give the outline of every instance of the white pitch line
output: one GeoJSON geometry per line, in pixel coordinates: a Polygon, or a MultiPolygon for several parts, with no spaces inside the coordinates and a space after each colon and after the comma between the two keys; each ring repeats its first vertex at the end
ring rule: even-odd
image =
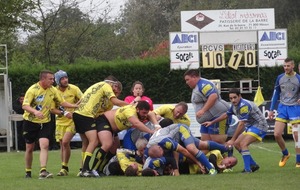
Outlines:
{"type": "MultiPolygon", "coordinates": [[[[264,147],[252,144],[250,145],[253,146],[254,146],[258,148],[266,151],[275,153],[282,154],[282,152],[280,151],[275,151],[264,147]]],[[[297,157],[296,156],[296,155],[291,153],[290,152],[291,156],[297,157]]]]}

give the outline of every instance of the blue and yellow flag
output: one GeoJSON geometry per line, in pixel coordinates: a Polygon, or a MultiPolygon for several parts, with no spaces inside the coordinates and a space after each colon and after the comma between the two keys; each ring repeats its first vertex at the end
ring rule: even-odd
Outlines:
{"type": "Polygon", "coordinates": [[[259,85],[258,88],[254,98],[254,103],[258,106],[260,106],[263,102],[264,104],[265,99],[264,101],[264,98],[262,94],[261,88],[259,85]]]}

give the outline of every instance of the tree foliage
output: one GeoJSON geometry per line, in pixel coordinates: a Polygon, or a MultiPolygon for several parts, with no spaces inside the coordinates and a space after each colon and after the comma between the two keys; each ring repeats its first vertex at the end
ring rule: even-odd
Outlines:
{"type": "Polygon", "coordinates": [[[298,10],[300,1],[294,0],[256,0],[250,1],[228,0],[187,0],[183,1],[177,0],[128,0],[120,12],[119,16],[112,20],[108,17],[108,12],[112,10],[109,5],[109,1],[97,1],[103,7],[100,11],[92,10],[83,13],[79,6],[79,2],[88,1],[86,0],[77,1],[75,0],[60,0],[58,4],[54,4],[54,0],[47,0],[51,3],[46,6],[42,0],[5,0],[0,2],[0,6],[5,8],[0,10],[0,33],[5,31],[10,38],[2,39],[1,43],[6,43],[12,52],[9,57],[16,56],[13,60],[20,62],[22,57],[29,62],[37,64],[44,63],[57,65],[63,63],[72,64],[82,58],[107,61],[117,59],[129,59],[146,55],[156,55],[160,53],[148,53],[155,52],[159,44],[165,43],[169,37],[169,32],[176,31],[180,31],[180,11],[187,10],[207,10],[230,9],[275,8],[275,14],[276,28],[288,28],[289,56],[295,57],[296,61],[300,61],[297,49],[299,48],[299,18],[300,14],[298,10]],[[16,40],[14,31],[18,28],[28,26],[36,30],[30,34],[27,40],[19,45],[16,40]],[[34,19],[28,15],[34,11],[34,19]],[[17,49],[11,47],[15,47],[16,43],[17,49]]]}

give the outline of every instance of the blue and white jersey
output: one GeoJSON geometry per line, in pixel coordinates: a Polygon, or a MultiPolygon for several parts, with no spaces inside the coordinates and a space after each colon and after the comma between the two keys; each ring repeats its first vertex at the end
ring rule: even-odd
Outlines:
{"type": "Polygon", "coordinates": [[[273,94],[272,99],[270,110],[274,110],[274,108],[278,99],[280,98],[280,103],[284,105],[290,106],[294,105],[298,105],[297,101],[300,97],[300,75],[296,74],[296,73],[293,75],[287,75],[284,73],[280,75],[279,75],[276,80],[275,87],[273,94]]]}
{"type": "Polygon", "coordinates": [[[143,170],[144,169],[148,168],[156,170],[159,174],[159,175],[163,175],[163,171],[165,167],[166,166],[170,164],[173,170],[174,169],[178,169],[177,167],[176,160],[172,157],[168,157],[152,158],[148,157],[145,162],[143,166],[143,170]]]}
{"type": "Polygon", "coordinates": [[[163,170],[167,162],[165,157],[155,158],[148,157],[145,162],[143,166],[143,169],[149,168],[157,170],[161,175],[163,172],[163,170]]]}
{"type": "Polygon", "coordinates": [[[268,125],[266,120],[264,116],[258,107],[252,102],[242,98],[241,97],[240,101],[237,106],[232,105],[228,111],[227,112],[227,116],[236,115],[239,120],[245,122],[245,127],[249,127],[254,126],[259,129],[266,132],[268,128],[268,125]]]}
{"type": "Polygon", "coordinates": [[[179,126],[183,124],[172,124],[172,125],[165,127],[161,129],[160,129],[153,134],[149,140],[147,146],[148,148],[152,146],[153,145],[160,145],[161,147],[165,147],[165,142],[163,142],[168,140],[165,139],[170,139],[174,141],[180,142],[179,141],[179,131],[180,127],[179,126]]]}
{"type": "MultiPolygon", "coordinates": [[[[218,98],[214,105],[208,110],[209,114],[209,117],[206,116],[205,121],[208,121],[212,119],[214,118],[212,117],[217,117],[226,112],[229,108],[229,104],[221,98],[221,97],[218,90],[214,84],[210,81],[204,78],[201,78],[198,82],[196,86],[193,90],[192,92],[191,101],[194,107],[194,109],[196,113],[203,108],[204,104],[206,103],[209,96],[213,94],[217,94],[218,98]]],[[[205,122],[201,120],[200,119],[200,122],[197,117],[197,121],[200,123],[205,122]]]]}

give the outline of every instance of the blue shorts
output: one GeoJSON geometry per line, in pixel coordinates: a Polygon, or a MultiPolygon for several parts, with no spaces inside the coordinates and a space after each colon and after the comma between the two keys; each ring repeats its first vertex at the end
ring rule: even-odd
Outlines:
{"type": "Polygon", "coordinates": [[[250,135],[256,138],[257,140],[262,141],[262,139],[266,136],[267,132],[266,131],[262,131],[262,130],[254,126],[250,126],[249,128],[248,126],[242,134],[245,135],[250,135]]]}
{"type": "MultiPolygon", "coordinates": [[[[227,134],[227,133],[229,126],[229,122],[231,122],[231,118],[227,119],[221,121],[217,123],[214,123],[214,124],[207,127],[205,126],[200,126],[200,133],[205,134],[218,134],[222,135],[227,134]]],[[[211,121],[215,119],[214,117],[211,121]]]]}
{"type": "Polygon", "coordinates": [[[288,123],[290,122],[291,124],[300,123],[300,106],[298,105],[289,106],[279,103],[278,108],[277,110],[278,114],[276,118],[276,121],[279,121],[284,123],[288,123]]]}
{"type": "Polygon", "coordinates": [[[199,145],[199,141],[201,141],[193,136],[192,135],[190,130],[188,126],[182,124],[182,125],[178,126],[180,127],[179,131],[180,135],[180,139],[183,143],[185,147],[189,145],[190,144],[195,144],[197,148],[199,145]]]}

